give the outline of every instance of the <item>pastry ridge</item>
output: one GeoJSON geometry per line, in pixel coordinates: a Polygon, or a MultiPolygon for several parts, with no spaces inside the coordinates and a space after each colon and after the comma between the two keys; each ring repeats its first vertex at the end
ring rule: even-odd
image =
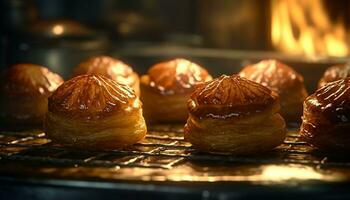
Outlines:
{"type": "Polygon", "coordinates": [[[348,63],[344,64],[341,64],[329,67],[324,73],[318,84],[318,88],[320,88],[324,86],[328,83],[342,79],[348,77],[350,74],[350,64],[348,63]]]}
{"type": "Polygon", "coordinates": [[[59,87],[53,95],[49,99],[49,110],[54,112],[63,114],[70,113],[71,116],[91,118],[94,117],[101,117],[113,112],[120,112],[120,109],[127,110],[140,108],[141,103],[137,101],[136,94],[126,85],[119,84],[112,80],[100,75],[82,75],[71,79],[59,87]],[[118,84],[118,88],[114,86],[118,84]]]}
{"type": "Polygon", "coordinates": [[[262,111],[276,104],[278,108],[278,95],[269,89],[257,83],[236,75],[231,76],[223,75],[218,78],[203,84],[199,85],[191,95],[188,104],[189,111],[194,115],[200,117],[211,117],[215,118],[237,117],[243,115],[250,114],[262,111]]]}

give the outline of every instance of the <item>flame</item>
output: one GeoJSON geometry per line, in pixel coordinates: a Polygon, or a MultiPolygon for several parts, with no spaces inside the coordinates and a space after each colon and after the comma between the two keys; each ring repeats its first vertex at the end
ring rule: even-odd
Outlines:
{"type": "Polygon", "coordinates": [[[309,57],[324,56],[329,56],[342,57],[349,54],[349,44],[348,46],[349,37],[342,19],[338,19],[336,23],[333,23],[328,16],[323,4],[323,0],[273,0],[272,2],[271,37],[273,45],[279,50],[286,53],[299,55],[301,54],[309,57]]]}

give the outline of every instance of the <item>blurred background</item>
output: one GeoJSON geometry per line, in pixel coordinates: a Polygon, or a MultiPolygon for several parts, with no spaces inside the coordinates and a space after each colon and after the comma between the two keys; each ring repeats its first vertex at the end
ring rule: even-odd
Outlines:
{"type": "Polygon", "coordinates": [[[230,65],[241,65],[252,60],[267,57],[279,58],[286,61],[304,60],[308,62],[315,61],[328,61],[343,62],[348,60],[350,39],[349,33],[350,1],[344,0],[264,0],[142,0],[136,1],[122,0],[2,0],[0,13],[2,22],[1,37],[1,67],[6,67],[14,63],[23,62],[31,62],[46,66],[68,78],[71,70],[80,60],[94,55],[105,54],[121,58],[136,66],[137,70],[143,74],[147,65],[162,59],[177,56],[186,57],[213,65],[217,64],[209,58],[222,58],[217,67],[226,72],[232,72],[225,68],[230,65]],[[239,58],[240,63],[235,63],[233,58],[239,58]]]}

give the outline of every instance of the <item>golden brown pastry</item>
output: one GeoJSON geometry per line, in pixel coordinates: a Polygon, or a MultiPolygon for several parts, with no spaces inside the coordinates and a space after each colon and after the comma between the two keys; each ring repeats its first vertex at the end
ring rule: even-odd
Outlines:
{"type": "Polygon", "coordinates": [[[307,98],[304,103],[304,108],[301,129],[301,135],[303,139],[314,146],[324,150],[336,151],[339,150],[350,150],[350,77],[330,83],[321,88],[307,98]]]}
{"type": "Polygon", "coordinates": [[[279,113],[280,106],[277,94],[264,86],[236,75],[229,76],[223,75],[218,78],[200,85],[192,94],[188,102],[189,116],[184,132],[185,139],[192,143],[194,147],[206,152],[223,153],[228,153],[238,155],[246,155],[259,153],[270,150],[279,145],[284,141],[286,133],[286,126],[284,120],[279,113]]]}
{"type": "Polygon", "coordinates": [[[147,130],[142,113],[142,104],[131,88],[125,85],[119,84],[112,80],[102,76],[96,75],[82,75],[71,79],[60,86],[49,99],[49,106],[45,121],[45,130],[47,135],[53,142],[68,146],[79,148],[100,149],[114,149],[124,147],[135,143],[144,138],[147,130]]]}
{"type": "Polygon", "coordinates": [[[4,126],[20,128],[21,127],[31,127],[42,126],[44,116],[47,110],[47,99],[56,89],[59,85],[63,83],[63,79],[58,75],[52,72],[46,68],[35,64],[18,64],[11,67],[6,72],[4,78],[2,78],[0,88],[0,107],[1,105],[0,117],[1,125],[4,126]]]}
{"type": "Polygon", "coordinates": [[[280,97],[281,107],[281,113],[284,118],[289,122],[299,122],[302,114],[302,106],[303,102],[308,95],[305,87],[303,77],[295,71],[290,67],[278,61],[274,60],[264,60],[260,62],[253,65],[249,65],[243,68],[239,74],[239,75],[248,79],[256,82],[268,87],[272,90],[278,93],[280,97]]]}
{"type": "Polygon", "coordinates": [[[141,77],[141,99],[144,104],[144,114],[147,121],[154,122],[185,122],[188,116],[188,112],[186,103],[195,86],[199,83],[211,80],[212,78],[205,69],[196,64],[184,59],[175,59],[172,60],[156,64],[148,70],[148,74],[141,77]]]}
{"type": "Polygon", "coordinates": [[[135,92],[138,97],[140,95],[139,80],[139,76],[135,73],[131,67],[121,61],[108,56],[97,56],[88,59],[79,64],[75,69],[72,76],[84,75],[82,74],[98,75],[102,75],[115,81],[120,84],[125,84],[132,88],[135,92]]]}
{"type": "Polygon", "coordinates": [[[348,77],[350,74],[350,65],[348,64],[343,64],[339,65],[336,65],[328,68],[323,75],[318,84],[318,88],[320,88],[327,84],[327,83],[335,81],[348,77]]]}

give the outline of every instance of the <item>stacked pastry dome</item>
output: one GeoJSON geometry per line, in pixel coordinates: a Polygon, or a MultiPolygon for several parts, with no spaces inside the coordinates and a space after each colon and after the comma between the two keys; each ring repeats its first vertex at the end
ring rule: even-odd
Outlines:
{"type": "Polygon", "coordinates": [[[121,61],[108,56],[97,56],[88,59],[82,62],[76,67],[74,71],[73,76],[77,76],[85,74],[94,75],[101,75],[113,80],[120,84],[129,85],[134,91],[138,97],[140,93],[139,84],[139,78],[137,74],[133,70],[131,67],[121,61]]]}
{"type": "Polygon", "coordinates": [[[147,75],[141,76],[141,99],[144,104],[144,114],[147,121],[154,122],[185,122],[188,116],[188,113],[186,105],[187,100],[197,84],[213,79],[206,70],[200,66],[185,59],[175,59],[172,60],[156,64],[149,69],[147,75]]]}
{"type": "Polygon", "coordinates": [[[328,68],[324,73],[318,84],[318,88],[320,88],[324,86],[328,83],[342,79],[343,79],[349,76],[350,74],[350,65],[348,64],[342,64],[340,65],[336,65],[328,68]]]}
{"type": "Polygon", "coordinates": [[[0,91],[0,104],[1,108],[0,119],[2,126],[16,127],[41,126],[43,121],[43,118],[47,110],[47,99],[56,89],[59,85],[63,83],[63,79],[58,75],[54,73],[42,66],[31,64],[18,64],[9,68],[9,70],[5,73],[5,77],[1,80],[0,91]]]}
{"type": "Polygon", "coordinates": [[[284,121],[278,112],[280,108],[278,96],[276,93],[264,86],[236,75],[230,76],[224,75],[216,79],[202,84],[192,93],[188,102],[189,113],[190,113],[185,129],[185,138],[202,151],[210,152],[229,153],[238,155],[253,154],[270,150],[282,143],[285,137],[286,130],[284,121]]]}
{"type": "Polygon", "coordinates": [[[143,138],[146,133],[146,126],[142,114],[142,105],[132,89],[125,85],[119,84],[112,80],[102,76],[96,75],[82,75],[71,79],[58,88],[49,99],[48,113],[46,115],[45,130],[50,139],[54,142],[69,146],[80,148],[99,149],[112,149],[124,147],[135,143],[143,138]]]}
{"type": "Polygon", "coordinates": [[[307,142],[323,150],[350,150],[350,139],[349,135],[350,131],[350,77],[347,78],[326,84],[326,85],[307,98],[304,103],[304,107],[303,120],[301,128],[301,135],[307,142]]]}
{"type": "Polygon", "coordinates": [[[307,96],[307,92],[304,83],[303,77],[295,71],[290,67],[278,61],[274,60],[264,60],[260,62],[253,65],[246,66],[239,74],[239,75],[248,79],[256,82],[268,87],[279,94],[281,103],[281,114],[287,121],[292,122],[299,121],[302,114],[302,106],[303,102],[307,96]]]}

